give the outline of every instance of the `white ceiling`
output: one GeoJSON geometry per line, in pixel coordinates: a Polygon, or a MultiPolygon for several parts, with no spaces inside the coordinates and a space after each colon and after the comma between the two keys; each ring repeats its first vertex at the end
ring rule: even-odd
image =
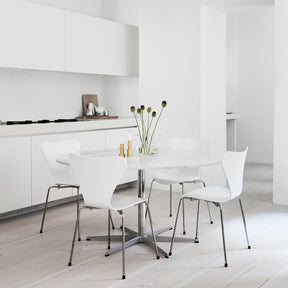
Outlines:
{"type": "Polygon", "coordinates": [[[202,0],[202,3],[210,6],[214,8],[222,10],[226,12],[243,11],[251,11],[260,9],[265,8],[273,7],[274,5],[274,0],[202,0]]]}

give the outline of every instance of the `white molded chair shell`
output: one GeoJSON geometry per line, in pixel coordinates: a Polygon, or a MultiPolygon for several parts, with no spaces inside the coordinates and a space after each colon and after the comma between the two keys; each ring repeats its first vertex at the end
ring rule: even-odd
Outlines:
{"type": "Polygon", "coordinates": [[[54,179],[54,182],[58,184],[75,184],[75,180],[73,177],[72,170],[70,166],[61,164],[56,161],[59,156],[64,154],[75,153],[80,153],[80,143],[78,139],[71,139],[67,140],[54,142],[42,142],[42,150],[44,154],[49,166],[54,179]]]}
{"type": "Polygon", "coordinates": [[[243,152],[235,152],[227,151],[224,155],[222,160],[222,164],[228,183],[228,187],[216,186],[209,186],[189,191],[185,193],[182,197],[185,198],[189,197],[197,199],[209,201],[214,202],[223,203],[237,197],[241,194],[243,185],[243,178],[245,162],[248,149],[247,147],[243,152]]]}
{"type": "Polygon", "coordinates": [[[74,154],[69,155],[74,175],[81,188],[81,192],[86,206],[116,210],[123,210],[125,209],[143,202],[143,199],[136,197],[122,195],[113,195],[115,188],[119,183],[127,168],[127,162],[124,157],[116,156],[94,157],[87,157],[74,154]]]}
{"type": "Polygon", "coordinates": [[[223,168],[227,179],[231,194],[231,199],[236,197],[240,195],[242,191],[243,185],[243,179],[244,167],[248,149],[247,147],[243,152],[235,152],[227,151],[224,156],[222,162],[223,168]]]}
{"type": "Polygon", "coordinates": [[[188,150],[193,152],[202,153],[206,153],[204,154],[211,152],[212,147],[211,142],[211,140],[207,139],[192,139],[186,138],[174,137],[169,139],[168,144],[169,149],[174,150],[188,150]]]}
{"type": "MultiPolygon", "coordinates": [[[[162,172],[158,172],[154,173],[153,178],[156,181],[161,184],[167,184],[165,185],[187,182],[196,180],[200,178],[199,171],[201,167],[184,167],[186,168],[170,169],[166,169],[164,173],[162,172]]],[[[174,137],[169,139],[168,144],[170,150],[187,151],[190,153],[204,154],[208,154],[211,150],[212,145],[211,144],[211,140],[207,139],[193,139],[174,137]]]]}

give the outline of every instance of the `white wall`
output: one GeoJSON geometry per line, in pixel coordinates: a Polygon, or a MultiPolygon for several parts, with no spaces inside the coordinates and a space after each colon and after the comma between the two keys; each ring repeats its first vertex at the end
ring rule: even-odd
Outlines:
{"type": "Polygon", "coordinates": [[[226,75],[226,13],[207,7],[203,5],[201,8],[201,138],[212,140],[213,144],[212,152],[217,153],[223,153],[226,149],[226,75]]]}
{"type": "Polygon", "coordinates": [[[247,162],[264,163],[273,163],[273,144],[274,92],[274,13],[273,6],[269,6],[252,11],[232,12],[227,15],[227,75],[227,112],[234,112],[239,113],[239,118],[237,122],[237,150],[242,150],[247,146],[250,148],[247,156],[247,162]]]}
{"type": "Polygon", "coordinates": [[[140,93],[140,102],[153,107],[159,112],[162,100],[167,100],[168,103],[167,108],[159,124],[159,131],[166,136],[175,136],[175,135],[198,138],[200,137],[200,5],[198,0],[142,0],[140,7],[139,33],[140,37],[140,68],[139,73],[140,85],[139,89],[140,93]]]}
{"type": "Polygon", "coordinates": [[[275,74],[275,103],[274,116],[275,114],[274,123],[274,172],[273,201],[278,204],[288,205],[288,183],[287,179],[288,163],[288,135],[287,131],[288,115],[287,111],[288,103],[288,35],[287,31],[288,23],[288,0],[275,0],[275,53],[276,57],[275,74]]]}
{"type": "MultiPolygon", "coordinates": [[[[98,94],[100,105],[107,105],[111,110],[111,114],[122,116],[130,116],[129,108],[132,102],[138,101],[138,78],[113,77],[105,76],[69,73],[64,73],[11,69],[0,69],[0,120],[7,120],[43,119],[68,118],[81,115],[82,103],[81,94],[98,94]]],[[[139,0],[80,0],[22,0],[48,5],[59,8],[126,23],[128,24],[137,25],[139,17],[138,4],[139,0]]]]}
{"type": "MultiPolygon", "coordinates": [[[[212,143],[212,148],[211,152],[217,154],[223,154],[226,150],[226,64],[226,13],[203,5],[201,8],[201,138],[206,139],[211,139],[212,143]]],[[[202,167],[202,175],[207,185],[225,185],[225,179],[222,168],[219,164],[218,167],[202,167]]]]}
{"type": "Polygon", "coordinates": [[[50,72],[13,69],[0,69],[0,120],[22,120],[29,119],[33,120],[42,119],[73,118],[82,114],[82,94],[97,94],[101,104],[103,95],[103,85],[101,76],[50,72]]]}

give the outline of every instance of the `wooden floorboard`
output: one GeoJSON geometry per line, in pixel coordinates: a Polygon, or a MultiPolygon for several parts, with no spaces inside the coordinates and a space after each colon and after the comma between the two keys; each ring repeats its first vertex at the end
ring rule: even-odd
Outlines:
{"type": "MultiPolygon", "coordinates": [[[[218,207],[211,207],[214,224],[210,225],[206,205],[202,204],[199,234],[200,243],[175,243],[172,256],[168,259],[162,258],[157,261],[153,251],[142,244],[131,247],[126,250],[126,262],[127,280],[121,280],[121,252],[108,257],[104,256],[107,244],[103,242],[81,241],[76,243],[72,267],[67,266],[75,220],[75,202],[48,209],[43,235],[39,233],[42,212],[37,212],[0,222],[0,287],[16,288],[21,287],[57,288],[92,287],[162,287],[241,288],[269,288],[286,287],[288,282],[288,207],[272,204],[272,167],[268,165],[259,165],[251,164],[246,167],[242,201],[244,206],[252,249],[248,251],[238,202],[234,201],[223,205],[228,262],[230,267],[224,268],[220,221],[218,207]]],[[[180,193],[174,192],[173,218],[168,217],[169,199],[167,191],[154,191],[151,207],[155,229],[167,226],[174,225],[176,205],[180,193]]],[[[81,226],[82,240],[88,235],[107,235],[107,212],[103,210],[84,210],[81,214],[81,226]]],[[[196,201],[186,201],[186,211],[187,235],[182,235],[181,218],[176,232],[177,236],[194,237],[195,229],[196,201]]],[[[137,229],[137,208],[130,208],[126,214],[126,226],[137,229]]],[[[119,228],[121,219],[117,213],[112,213],[115,224],[119,228]]],[[[119,192],[132,195],[137,193],[136,187],[119,192]]],[[[158,243],[164,250],[168,251],[171,243],[158,243]]],[[[116,229],[112,234],[120,234],[120,230],[116,229]]],[[[168,231],[166,235],[171,235],[173,231],[168,231]]]]}

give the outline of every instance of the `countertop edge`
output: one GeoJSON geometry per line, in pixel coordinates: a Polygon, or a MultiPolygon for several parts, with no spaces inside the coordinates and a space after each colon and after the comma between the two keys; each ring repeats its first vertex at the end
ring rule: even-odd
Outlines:
{"type": "Polygon", "coordinates": [[[136,127],[135,118],[128,118],[123,117],[123,118],[114,119],[96,120],[79,121],[75,122],[57,123],[36,124],[18,125],[0,125],[0,137],[6,137],[29,136],[34,136],[46,134],[54,134],[65,133],[90,131],[97,130],[103,130],[123,128],[136,127]]]}

